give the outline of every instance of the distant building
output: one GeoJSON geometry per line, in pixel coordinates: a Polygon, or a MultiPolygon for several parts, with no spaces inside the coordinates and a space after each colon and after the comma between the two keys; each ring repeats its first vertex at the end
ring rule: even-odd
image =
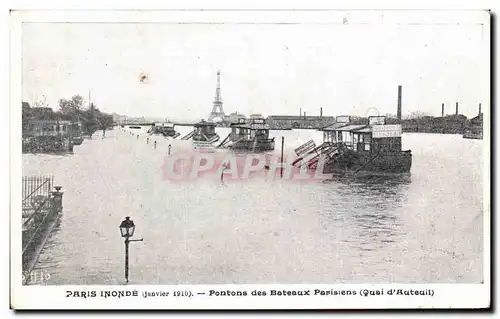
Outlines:
{"type": "Polygon", "coordinates": [[[467,119],[464,115],[458,114],[460,115],[447,115],[443,117],[421,116],[423,117],[407,119],[402,121],[403,131],[406,132],[439,133],[446,134],[463,134],[465,127],[467,119]]]}
{"type": "Polygon", "coordinates": [[[276,129],[281,129],[304,128],[312,128],[316,129],[323,128],[335,122],[335,117],[329,116],[301,116],[279,115],[272,115],[267,118],[267,122],[271,128],[276,129]]]}
{"type": "Polygon", "coordinates": [[[245,119],[246,117],[246,116],[237,112],[233,112],[228,115],[225,115],[223,118],[224,122],[231,123],[238,123],[239,119],[245,119]]]}
{"type": "Polygon", "coordinates": [[[127,121],[127,116],[121,115],[116,113],[112,113],[113,121],[118,124],[119,124],[123,123],[127,121]]]}
{"type": "Polygon", "coordinates": [[[81,130],[81,123],[63,120],[30,120],[27,124],[26,130],[27,131],[23,132],[23,137],[51,136],[66,135],[71,135],[78,134],[81,130]]]}

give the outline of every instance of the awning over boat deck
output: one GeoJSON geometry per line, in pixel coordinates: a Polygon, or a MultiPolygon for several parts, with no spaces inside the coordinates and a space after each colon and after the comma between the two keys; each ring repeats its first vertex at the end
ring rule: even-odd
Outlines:
{"type": "Polygon", "coordinates": [[[200,122],[196,123],[192,126],[196,127],[209,126],[216,126],[216,124],[212,122],[202,121],[200,122]]]}
{"type": "Polygon", "coordinates": [[[324,131],[332,131],[337,130],[342,127],[347,126],[348,126],[348,123],[335,123],[322,129],[324,131]]]}
{"type": "Polygon", "coordinates": [[[234,123],[229,126],[232,128],[243,128],[247,129],[260,130],[264,129],[265,130],[269,130],[270,128],[271,127],[267,124],[263,124],[241,123],[234,123]]]}
{"type": "Polygon", "coordinates": [[[348,126],[346,126],[341,127],[333,130],[337,131],[357,131],[362,129],[366,127],[368,125],[346,125],[348,126]]]}
{"type": "Polygon", "coordinates": [[[251,128],[251,124],[249,123],[234,123],[229,126],[231,127],[239,128],[243,128],[250,129],[251,128]]]}
{"type": "Polygon", "coordinates": [[[372,128],[370,127],[366,127],[355,131],[357,133],[370,133],[372,132],[372,128]]]}

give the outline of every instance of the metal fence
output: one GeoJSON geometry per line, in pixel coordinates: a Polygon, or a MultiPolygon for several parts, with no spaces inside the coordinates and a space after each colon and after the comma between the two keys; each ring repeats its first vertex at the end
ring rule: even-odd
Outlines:
{"type": "Polygon", "coordinates": [[[29,229],[36,220],[48,210],[50,203],[50,197],[53,185],[53,177],[42,176],[22,176],[22,209],[23,231],[29,229]]]}

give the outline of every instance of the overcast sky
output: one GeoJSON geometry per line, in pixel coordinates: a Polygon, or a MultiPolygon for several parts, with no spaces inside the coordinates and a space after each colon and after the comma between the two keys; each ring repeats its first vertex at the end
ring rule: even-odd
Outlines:
{"type": "Polygon", "coordinates": [[[438,117],[441,113],[441,103],[445,102],[447,115],[455,113],[455,101],[460,102],[460,112],[469,117],[477,115],[478,103],[487,104],[489,82],[487,76],[489,64],[482,25],[476,24],[415,25],[411,24],[358,24],[342,21],[347,24],[135,24],[25,23],[22,30],[23,68],[23,100],[31,103],[44,95],[50,106],[57,109],[57,100],[79,94],[87,100],[90,88],[93,102],[103,111],[133,116],[165,117],[176,120],[197,120],[207,117],[211,109],[215,91],[217,69],[221,70],[222,95],[226,114],[236,111],[244,114],[259,113],[266,115],[298,115],[300,107],[309,115],[318,115],[321,106],[325,115],[370,115],[377,110],[379,114],[396,113],[398,84],[403,85],[403,115],[418,110],[438,117]],[[149,74],[149,82],[145,84],[139,81],[141,71],[149,74]]]}

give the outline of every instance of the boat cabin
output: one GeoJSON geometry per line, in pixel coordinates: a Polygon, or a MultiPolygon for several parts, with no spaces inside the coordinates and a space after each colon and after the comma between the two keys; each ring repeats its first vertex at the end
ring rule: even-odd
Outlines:
{"type": "Polygon", "coordinates": [[[153,123],[151,127],[148,131],[148,133],[153,134],[158,134],[162,135],[166,137],[175,137],[180,134],[176,132],[174,123],[166,122],[163,123],[153,123]]]}
{"type": "Polygon", "coordinates": [[[238,123],[234,123],[230,125],[231,129],[231,138],[233,141],[240,140],[255,140],[253,139],[262,140],[269,140],[269,132],[270,128],[263,118],[255,118],[248,121],[245,119],[239,119],[238,123]]]}
{"type": "Polygon", "coordinates": [[[256,151],[265,151],[274,150],[274,138],[269,139],[269,132],[270,128],[263,118],[254,118],[247,121],[244,119],[239,119],[237,123],[231,124],[231,132],[228,139],[233,143],[228,147],[235,149],[242,149],[256,151]]]}
{"type": "Polygon", "coordinates": [[[385,116],[370,116],[368,124],[352,124],[350,120],[345,117],[340,117],[340,121],[338,120],[333,124],[323,129],[324,135],[324,143],[341,144],[352,151],[361,152],[383,153],[390,152],[400,152],[402,148],[401,140],[402,128],[400,124],[385,124],[385,116]]]}
{"type": "Polygon", "coordinates": [[[208,137],[216,134],[215,130],[216,126],[216,124],[212,122],[208,122],[203,120],[201,122],[197,123],[194,125],[195,131],[195,135],[204,135],[208,137]]]}
{"type": "Polygon", "coordinates": [[[164,131],[175,131],[175,127],[174,123],[166,122],[162,123],[153,123],[153,126],[164,131]]]}
{"type": "Polygon", "coordinates": [[[203,120],[200,122],[195,124],[194,126],[194,130],[191,134],[192,134],[193,141],[201,141],[213,143],[219,140],[219,136],[216,132],[215,130],[216,128],[216,124],[212,122],[208,122],[203,120]]]}

